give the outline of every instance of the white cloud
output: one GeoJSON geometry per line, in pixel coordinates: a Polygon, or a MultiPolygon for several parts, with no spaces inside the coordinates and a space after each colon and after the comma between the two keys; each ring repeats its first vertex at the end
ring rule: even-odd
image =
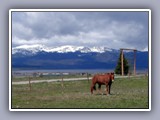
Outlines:
{"type": "MultiPolygon", "coordinates": [[[[148,29],[146,24],[141,19],[139,20],[135,17],[137,19],[120,19],[113,16],[114,12],[109,14],[106,12],[91,12],[93,13],[85,12],[77,12],[79,13],[73,12],[21,12],[19,13],[14,13],[13,16],[12,26],[13,30],[12,32],[13,36],[12,37],[12,41],[15,46],[19,45],[28,44],[28,45],[33,44],[42,44],[47,46],[51,46],[68,45],[68,44],[72,45],[99,46],[105,46],[117,49],[121,47],[127,47],[139,49],[144,49],[148,44],[148,29]]],[[[126,14],[132,16],[132,12],[131,14],[126,14]]],[[[134,16],[138,15],[137,12],[134,16]]],[[[146,16],[143,20],[147,18],[146,16]]],[[[124,12],[123,15],[124,17],[124,12]]]]}

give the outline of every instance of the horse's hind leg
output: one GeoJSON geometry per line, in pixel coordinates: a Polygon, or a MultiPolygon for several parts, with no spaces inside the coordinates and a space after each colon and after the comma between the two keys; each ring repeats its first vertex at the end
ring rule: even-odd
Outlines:
{"type": "Polygon", "coordinates": [[[96,90],[96,88],[94,84],[92,84],[91,87],[91,94],[93,94],[93,90],[96,90]]]}
{"type": "Polygon", "coordinates": [[[98,84],[98,86],[99,94],[103,94],[101,90],[101,84],[98,84]]]}

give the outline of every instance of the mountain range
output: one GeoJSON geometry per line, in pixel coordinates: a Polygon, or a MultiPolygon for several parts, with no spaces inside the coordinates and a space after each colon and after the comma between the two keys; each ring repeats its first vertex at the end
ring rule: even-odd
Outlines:
{"type": "Polygon", "coordinates": [[[21,45],[23,46],[14,47],[12,50],[12,54],[18,53],[19,52],[23,54],[26,54],[27,56],[28,53],[35,54],[35,53],[43,51],[44,52],[49,52],[53,53],[54,52],[61,53],[76,52],[78,51],[82,53],[87,53],[91,52],[102,53],[108,51],[112,51],[115,49],[111,49],[106,47],[93,47],[77,46],[73,46],[69,45],[54,47],[47,47],[43,45],[21,45]]]}
{"type": "MultiPolygon", "coordinates": [[[[14,68],[29,69],[114,69],[117,63],[119,57],[120,51],[115,49],[113,49],[106,47],[96,47],[76,46],[67,45],[65,46],[52,47],[48,47],[41,45],[22,45],[24,46],[13,47],[12,50],[12,67],[14,68]]],[[[147,69],[148,67],[148,51],[137,51],[136,56],[136,65],[137,69],[147,69]]],[[[128,60],[131,67],[132,69],[133,63],[133,53],[134,52],[130,51],[129,52],[125,52],[125,56],[128,60]]]]}

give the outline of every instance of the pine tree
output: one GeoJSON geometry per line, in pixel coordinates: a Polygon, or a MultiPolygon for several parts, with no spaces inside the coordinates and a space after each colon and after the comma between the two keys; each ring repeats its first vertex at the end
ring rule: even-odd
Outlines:
{"type": "MultiPolygon", "coordinates": [[[[127,75],[129,71],[129,65],[127,60],[124,55],[123,53],[123,62],[124,70],[124,74],[127,75]]],[[[118,60],[117,65],[115,69],[115,74],[122,74],[121,67],[121,52],[118,60]]]]}

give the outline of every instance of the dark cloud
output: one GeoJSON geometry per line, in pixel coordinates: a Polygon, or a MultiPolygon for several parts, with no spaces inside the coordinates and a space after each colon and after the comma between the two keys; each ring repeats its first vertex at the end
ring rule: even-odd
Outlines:
{"type": "Polygon", "coordinates": [[[148,45],[148,16],[147,12],[12,12],[12,39],[14,46],[26,44],[42,44],[47,46],[72,45],[96,46],[105,46],[118,49],[121,47],[127,47],[139,49],[141,50],[146,48],[148,45]]]}

